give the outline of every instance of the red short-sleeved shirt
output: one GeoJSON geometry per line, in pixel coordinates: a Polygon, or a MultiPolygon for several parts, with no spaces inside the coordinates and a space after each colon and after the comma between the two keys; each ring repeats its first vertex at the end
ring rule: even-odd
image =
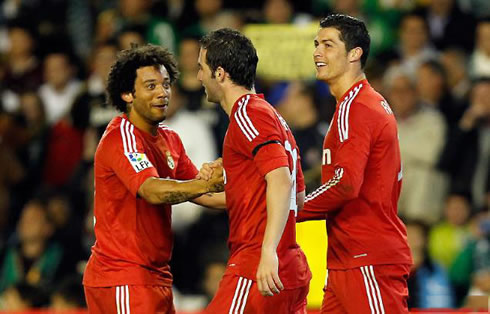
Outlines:
{"type": "Polygon", "coordinates": [[[138,284],[172,286],[172,277],[168,265],[171,255],[173,240],[171,229],[171,205],[153,205],[136,195],[141,184],[149,177],[155,177],[187,180],[195,178],[197,170],[186,154],[184,147],[177,133],[164,126],[159,127],[157,135],[153,136],[135,127],[124,114],[113,119],[108,126],[98,146],[95,156],[95,194],[94,217],[96,241],[84,275],[83,285],[95,287],[138,284]]]}
{"type": "Polygon", "coordinates": [[[297,211],[296,200],[296,193],[305,190],[303,175],[300,164],[299,151],[292,133],[284,120],[271,105],[264,100],[261,95],[249,94],[243,96],[234,104],[230,117],[230,124],[224,142],[223,160],[225,172],[225,191],[230,224],[229,246],[231,253],[227,271],[254,280],[261,254],[261,250],[267,219],[266,189],[267,185],[264,177],[269,172],[280,167],[289,167],[295,183],[291,193],[290,214],[277,250],[279,261],[279,277],[286,288],[296,288],[308,284],[311,276],[306,260],[303,253],[296,242],[295,229],[295,216],[297,211]]]}

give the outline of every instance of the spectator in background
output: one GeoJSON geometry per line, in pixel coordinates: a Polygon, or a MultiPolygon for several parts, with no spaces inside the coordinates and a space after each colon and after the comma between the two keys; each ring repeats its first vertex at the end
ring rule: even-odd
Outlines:
{"type": "Polygon", "coordinates": [[[464,195],[452,194],[447,197],[444,212],[444,216],[442,222],[437,223],[431,230],[429,236],[429,252],[432,258],[447,269],[449,269],[457,255],[459,254],[466,244],[470,237],[467,223],[471,211],[470,202],[464,195]]]}
{"type": "Polygon", "coordinates": [[[416,74],[417,90],[420,98],[424,105],[428,106],[442,113],[449,127],[455,125],[461,116],[465,108],[463,103],[458,103],[453,99],[449,90],[447,73],[441,63],[435,60],[430,60],[422,63],[417,70],[416,74]]]}
{"type": "Polygon", "coordinates": [[[408,308],[451,308],[454,304],[454,299],[447,273],[440,265],[429,256],[427,248],[428,230],[428,225],[422,222],[414,220],[406,223],[407,235],[409,244],[414,262],[408,282],[409,295],[408,304],[408,308]]]}
{"type": "Polygon", "coordinates": [[[423,106],[418,96],[413,80],[398,67],[394,67],[387,71],[384,78],[385,91],[389,102],[397,119],[403,170],[403,186],[398,204],[400,215],[410,219],[418,219],[428,223],[436,222],[440,218],[441,205],[446,191],[443,176],[434,168],[445,141],[446,125],[441,114],[435,110],[423,106]]]}
{"type": "Polygon", "coordinates": [[[94,49],[91,61],[91,73],[84,85],[82,92],[78,95],[73,104],[72,117],[74,125],[82,129],[90,127],[96,129],[100,139],[108,123],[113,117],[117,115],[117,111],[106,103],[105,98],[105,90],[107,83],[107,79],[110,68],[115,60],[118,48],[115,42],[108,42],[98,46],[94,49]]]}
{"type": "Polygon", "coordinates": [[[50,300],[50,309],[57,311],[66,311],[79,309],[85,307],[85,301],[84,297],[83,288],[81,284],[82,278],[78,276],[70,276],[63,279],[56,287],[51,295],[50,300]]]}
{"type": "Polygon", "coordinates": [[[45,292],[38,288],[25,283],[19,283],[10,287],[4,291],[1,297],[1,303],[0,310],[5,310],[10,313],[11,311],[15,312],[20,311],[27,311],[33,308],[38,308],[46,304],[46,299],[45,292]]]}
{"type": "Polygon", "coordinates": [[[437,49],[442,50],[451,47],[458,47],[468,52],[472,51],[474,38],[468,34],[474,34],[475,22],[473,17],[464,13],[460,10],[456,0],[429,0],[429,5],[425,8],[419,9],[417,13],[422,15],[428,23],[430,32],[430,37],[437,49]]]}
{"type": "Polygon", "coordinates": [[[292,82],[283,90],[283,94],[275,105],[278,111],[288,123],[292,131],[294,136],[297,140],[298,146],[301,152],[301,163],[305,178],[305,183],[307,187],[308,191],[312,191],[319,186],[321,173],[319,166],[322,161],[322,155],[319,149],[323,142],[323,135],[328,127],[326,124],[319,121],[317,108],[315,103],[314,86],[309,86],[304,82],[292,82]]]}
{"type": "Polygon", "coordinates": [[[472,237],[461,252],[455,259],[450,269],[450,277],[456,292],[457,302],[456,306],[464,306],[475,310],[485,308],[488,304],[482,305],[482,297],[486,303],[488,300],[490,277],[490,217],[488,211],[475,214],[472,218],[469,225],[472,233],[472,237]]]}
{"type": "Polygon", "coordinates": [[[27,25],[17,24],[12,24],[8,29],[9,48],[7,52],[7,67],[3,83],[6,89],[11,92],[3,96],[5,109],[11,112],[17,110],[19,106],[19,95],[26,90],[37,90],[42,82],[42,68],[40,62],[34,53],[36,42],[33,32],[27,25]]]}
{"type": "Polygon", "coordinates": [[[452,97],[458,102],[463,102],[468,96],[471,86],[471,82],[468,75],[467,66],[467,59],[464,51],[456,48],[450,48],[443,51],[440,56],[440,60],[445,70],[447,77],[448,88],[452,97]]]}
{"type": "Polygon", "coordinates": [[[470,94],[470,104],[468,108],[464,113],[458,124],[451,129],[451,133],[441,156],[438,167],[450,175],[451,181],[451,191],[453,191],[472,195],[475,209],[479,209],[484,207],[489,185],[490,131],[490,97],[488,97],[490,90],[490,78],[481,78],[473,83],[470,94]]]}
{"type": "Polygon", "coordinates": [[[53,125],[68,114],[75,98],[80,93],[81,84],[75,76],[76,70],[68,53],[66,52],[52,52],[47,55],[44,60],[44,75],[45,83],[39,88],[39,93],[45,106],[46,117],[48,124],[53,125]]]}
{"type": "Polygon", "coordinates": [[[119,49],[119,50],[123,50],[130,49],[132,45],[136,44],[136,45],[140,46],[145,44],[144,31],[144,27],[136,25],[129,25],[124,28],[115,34],[116,39],[119,49]]]}
{"type": "Polygon", "coordinates": [[[0,287],[0,292],[20,282],[24,281],[28,284],[46,289],[53,283],[57,277],[59,268],[62,263],[63,253],[63,248],[57,243],[50,241],[53,231],[53,226],[48,217],[46,205],[39,200],[30,200],[24,207],[19,221],[17,225],[17,232],[13,237],[7,247],[1,266],[0,287]]]}
{"type": "Polygon", "coordinates": [[[399,43],[397,47],[380,55],[380,61],[386,64],[400,64],[403,68],[410,76],[414,77],[420,64],[426,61],[437,57],[437,52],[432,46],[429,40],[429,32],[427,23],[421,16],[412,13],[404,16],[401,21],[399,31],[399,43]]]}
{"type": "Polygon", "coordinates": [[[197,63],[194,61],[198,58],[200,46],[197,38],[192,37],[182,38],[179,44],[178,64],[180,72],[180,76],[177,84],[179,91],[179,93],[185,103],[187,110],[194,111],[202,109],[202,106],[204,94],[204,90],[200,82],[197,78],[197,74],[199,69],[197,63]]]}
{"type": "Polygon", "coordinates": [[[470,73],[473,78],[477,78],[483,76],[490,77],[490,18],[481,20],[477,25],[476,32],[476,46],[471,57],[470,64],[470,73]]]}

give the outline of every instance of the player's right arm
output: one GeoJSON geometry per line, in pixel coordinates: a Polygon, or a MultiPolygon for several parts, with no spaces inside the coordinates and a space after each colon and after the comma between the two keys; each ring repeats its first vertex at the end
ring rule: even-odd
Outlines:
{"type": "Polygon", "coordinates": [[[152,204],[175,204],[190,200],[210,192],[221,192],[224,188],[222,169],[217,169],[210,180],[193,179],[195,169],[192,164],[185,163],[185,160],[180,160],[178,167],[191,167],[189,173],[178,177],[183,178],[189,178],[189,180],[177,180],[160,178],[159,174],[151,162],[146,154],[144,141],[134,129],[133,125],[123,118],[119,127],[114,128],[102,139],[96,154],[96,163],[101,167],[103,167],[113,172],[129,191],[133,196],[138,196],[152,204]]]}
{"type": "Polygon", "coordinates": [[[221,192],[224,188],[222,171],[217,170],[213,173],[213,177],[208,181],[198,179],[183,181],[168,179],[164,179],[155,177],[151,177],[145,180],[138,190],[138,195],[151,204],[176,204],[195,199],[206,193],[221,192]]]}

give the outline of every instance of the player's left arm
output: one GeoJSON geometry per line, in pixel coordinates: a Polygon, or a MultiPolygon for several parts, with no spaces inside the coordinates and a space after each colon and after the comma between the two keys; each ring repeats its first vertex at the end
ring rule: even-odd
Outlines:
{"type": "Polygon", "coordinates": [[[267,220],[262,246],[261,257],[257,272],[257,282],[259,291],[266,296],[271,296],[275,293],[279,293],[284,287],[278,275],[278,259],[276,251],[284,230],[290,211],[290,201],[292,185],[291,175],[288,167],[279,167],[266,174],[265,178],[267,186],[266,190],[267,220]]]}

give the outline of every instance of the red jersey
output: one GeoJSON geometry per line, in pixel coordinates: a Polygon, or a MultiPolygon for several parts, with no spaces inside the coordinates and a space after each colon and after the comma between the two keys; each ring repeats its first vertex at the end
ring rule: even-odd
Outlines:
{"type": "Polygon", "coordinates": [[[328,247],[327,268],[332,269],[348,269],[367,265],[386,264],[412,264],[411,256],[407,241],[406,228],[397,215],[397,204],[401,188],[402,172],[396,121],[388,104],[381,95],[374,90],[365,79],[353,85],[341,98],[324,141],[323,149],[322,180],[323,185],[306,197],[304,207],[297,217],[299,221],[318,218],[328,213],[326,220],[328,235],[328,247]]]}
{"type": "Polygon", "coordinates": [[[125,114],[114,118],[108,125],[95,154],[95,194],[94,219],[96,240],[84,276],[83,285],[95,287],[123,285],[154,285],[171,286],[172,278],[168,264],[171,257],[173,238],[171,227],[171,205],[153,205],[136,195],[140,185],[148,178],[155,177],[188,180],[195,178],[198,172],[186,154],[184,147],[177,133],[164,126],[159,127],[157,135],[153,136],[136,128],[127,118],[125,114]]]}
{"type": "Polygon", "coordinates": [[[264,100],[262,95],[248,94],[243,96],[234,104],[230,117],[230,123],[224,140],[223,159],[225,174],[225,186],[226,200],[230,226],[230,231],[228,243],[231,253],[227,272],[255,280],[267,220],[266,187],[265,175],[271,171],[280,167],[289,167],[294,184],[292,189],[289,216],[281,239],[277,249],[277,253],[279,261],[279,275],[285,287],[291,289],[307,285],[311,277],[305,256],[296,242],[295,225],[295,217],[297,212],[296,193],[305,190],[303,175],[300,164],[299,151],[294,138],[284,119],[277,113],[273,107],[264,100]]]}

